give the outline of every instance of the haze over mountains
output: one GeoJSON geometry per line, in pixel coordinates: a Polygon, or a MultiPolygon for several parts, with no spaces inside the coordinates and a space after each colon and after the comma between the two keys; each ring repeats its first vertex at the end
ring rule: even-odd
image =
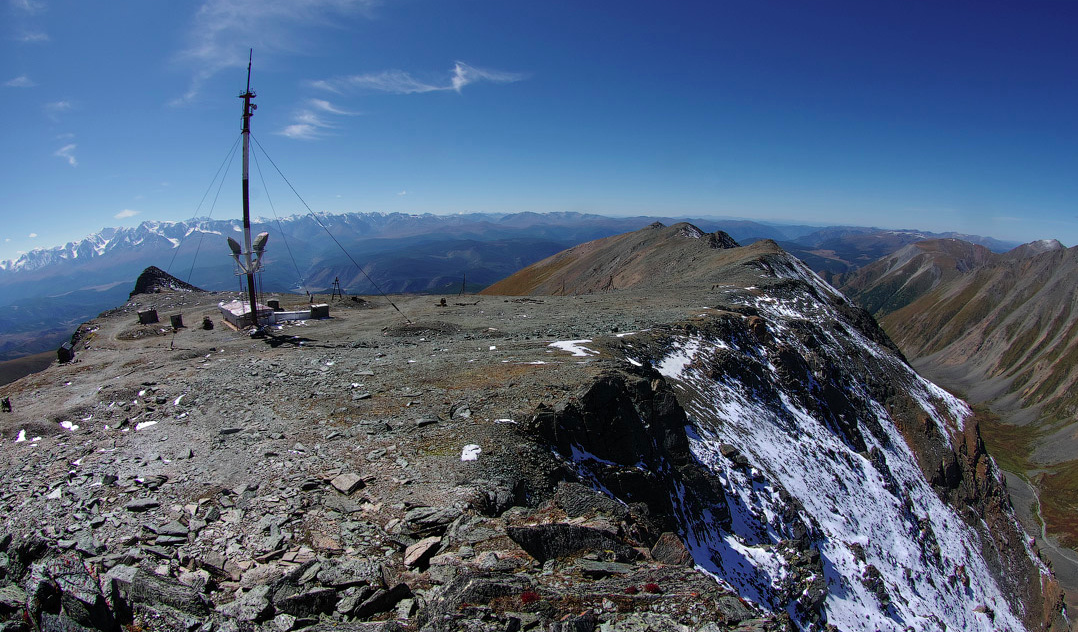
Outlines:
{"type": "MultiPolygon", "coordinates": [[[[475,291],[545,257],[582,242],[637,229],[655,221],[674,223],[676,219],[657,217],[611,217],[574,213],[545,213],[422,215],[367,213],[292,216],[279,221],[257,220],[254,229],[271,233],[262,286],[269,290],[327,292],[337,278],[348,293],[407,292],[442,292],[475,291]]],[[[154,265],[208,291],[238,287],[223,237],[241,232],[240,220],[197,219],[184,222],[144,222],[133,229],[109,228],[80,241],[54,248],[34,250],[13,261],[0,261],[0,360],[55,348],[79,323],[122,301],[142,269],[154,265]]],[[[932,234],[921,232],[849,227],[822,228],[805,225],[778,225],[727,219],[695,219],[694,224],[706,231],[723,230],[740,243],[772,238],[818,271],[842,273],[932,234]]],[[[991,239],[962,236],[998,249],[1009,245],[991,239]]]]}

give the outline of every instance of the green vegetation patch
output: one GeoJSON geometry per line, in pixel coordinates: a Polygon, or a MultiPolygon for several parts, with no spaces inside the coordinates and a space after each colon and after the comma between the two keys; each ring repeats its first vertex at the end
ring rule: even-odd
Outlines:
{"type": "Polygon", "coordinates": [[[998,466],[1007,471],[1026,477],[1029,470],[1033,468],[1031,459],[1034,441],[1039,434],[1032,426],[1021,426],[1005,423],[984,405],[973,405],[974,420],[979,423],[982,438],[989,453],[995,460],[998,466]]]}
{"type": "Polygon", "coordinates": [[[1038,477],[1037,483],[1041,490],[1042,513],[1049,533],[1057,538],[1061,545],[1073,548],[1078,547],[1078,522],[1074,518],[1078,510],[1078,459],[1054,467],[1052,471],[1038,477]]]}

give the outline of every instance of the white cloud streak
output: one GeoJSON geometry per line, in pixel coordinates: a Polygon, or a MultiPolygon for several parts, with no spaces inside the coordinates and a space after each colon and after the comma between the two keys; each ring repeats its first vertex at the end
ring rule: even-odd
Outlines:
{"type": "Polygon", "coordinates": [[[30,32],[25,32],[18,40],[24,43],[36,43],[47,42],[51,39],[47,33],[36,31],[32,31],[30,32]]]}
{"type": "Polygon", "coordinates": [[[28,78],[25,74],[7,81],[2,85],[5,87],[11,87],[20,88],[33,87],[37,86],[37,83],[28,78]]]}
{"type": "Polygon", "coordinates": [[[190,85],[185,95],[173,100],[172,104],[179,106],[193,101],[198,95],[204,82],[224,69],[242,68],[248,60],[248,49],[252,46],[261,57],[282,52],[293,54],[305,47],[300,29],[307,27],[334,27],[342,18],[357,15],[368,15],[379,0],[207,0],[198,10],[188,31],[186,47],[176,55],[176,61],[194,70],[190,85]]]}
{"type": "Polygon", "coordinates": [[[116,219],[123,219],[132,217],[138,215],[140,211],[128,209],[124,209],[113,216],[116,219]]]}
{"type": "Polygon", "coordinates": [[[277,133],[281,135],[298,140],[316,140],[330,135],[327,131],[337,126],[327,119],[325,115],[352,116],[358,114],[337,107],[328,101],[319,99],[309,99],[306,104],[310,107],[301,109],[294,114],[293,122],[277,133]]]}
{"type": "Polygon", "coordinates": [[[44,104],[43,109],[46,115],[51,119],[58,122],[60,114],[71,110],[73,106],[69,101],[58,101],[44,104]]]}
{"type": "Polygon", "coordinates": [[[14,10],[28,14],[34,14],[42,11],[46,8],[45,3],[35,0],[10,0],[10,4],[14,10]]]}
{"type": "Polygon", "coordinates": [[[477,82],[506,83],[520,81],[526,78],[525,74],[478,68],[459,61],[454,64],[449,78],[438,81],[432,80],[421,80],[406,72],[399,70],[389,70],[376,73],[360,74],[311,82],[310,86],[338,93],[353,89],[378,91],[399,94],[411,94],[441,91],[454,91],[460,93],[464,87],[477,82]]]}
{"type": "Polygon", "coordinates": [[[28,234],[28,238],[37,238],[38,236],[38,234],[34,232],[32,232],[28,234]]]}
{"type": "Polygon", "coordinates": [[[78,146],[75,144],[69,144],[56,151],[53,155],[67,160],[70,166],[75,167],[79,164],[78,163],[74,155],[74,151],[78,146]]]}

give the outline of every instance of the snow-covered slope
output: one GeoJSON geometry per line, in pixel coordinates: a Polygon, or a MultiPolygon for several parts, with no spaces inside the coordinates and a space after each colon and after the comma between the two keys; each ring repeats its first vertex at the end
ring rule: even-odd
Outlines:
{"type": "MultiPolygon", "coordinates": [[[[993,630],[1066,629],[1058,585],[1014,517],[1000,473],[981,443],[977,421],[966,404],[915,373],[869,316],[780,249],[758,246],[727,251],[727,257],[740,257],[710,272],[716,283],[693,290],[709,304],[687,321],[620,338],[628,374],[650,381],[655,392],[670,388],[683,412],[654,415],[655,403],[634,404],[652,439],[634,439],[639,456],[609,447],[615,441],[594,422],[583,432],[573,418],[602,417],[601,408],[623,407],[612,395],[580,395],[583,411],[556,417],[561,429],[545,433],[586,482],[627,503],[653,501],[656,485],[673,497],[669,510],[697,565],[770,611],[787,612],[799,629],[880,630],[993,630]],[[695,465],[676,464],[677,458],[655,446],[675,445],[678,414],[695,465]]],[[[651,285],[677,285],[676,278],[659,279],[651,285]]]]}
{"type": "MultiPolygon", "coordinates": [[[[677,348],[662,360],[659,371],[682,393],[692,426],[692,451],[722,482],[732,514],[730,529],[697,532],[691,540],[694,557],[703,567],[734,585],[743,594],[774,609],[786,607],[797,570],[783,544],[801,526],[818,545],[822,576],[810,580],[808,589],[824,591],[823,618],[843,630],[959,629],[964,630],[1023,630],[1021,603],[1009,603],[982,553],[985,535],[967,524],[930,486],[886,405],[865,380],[847,374],[838,393],[834,375],[812,372],[816,382],[794,385],[782,373],[783,360],[752,340],[702,334],[670,341],[677,348]],[[854,407],[840,417],[811,403],[813,399],[839,396],[854,407]],[[732,360],[753,367],[752,375],[776,385],[773,389],[762,388],[741,374],[720,369],[732,360]],[[791,496],[801,504],[793,524],[782,521],[791,496]]],[[[890,351],[848,329],[862,357],[851,358],[849,340],[839,340],[839,333],[807,324],[838,320],[821,302],[797,299],[781,304],[767,297],[741,296],[734,300],[758,311],[773,339],[785,347],[782,353],[811,357],[828,356],[873,369],[903,386],[942,439],[952,446],[970,412],[965,404],[922,379],[890,351]]],[[[1047,575],[1031,550],[1023,553],[1047,575]]]]}

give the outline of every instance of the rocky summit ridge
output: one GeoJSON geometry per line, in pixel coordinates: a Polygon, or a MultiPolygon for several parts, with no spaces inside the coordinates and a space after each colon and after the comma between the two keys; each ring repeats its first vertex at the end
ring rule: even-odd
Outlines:
{"type": "MultiPolygon", "coordinates": [[[[645,228],[621,244],[662,237],[676,266],[658,270],[644,283],[574,295],[395,297],[334,303],[329,320],[291,322],[261,341],[222,325],[178,330],[138,324],[136,312],[150,307],[197,323],[229,295],[189,292],[142,294],[79,328],[75,360],[4,386],[13,411],[0,414],[0,615],[5,629],[362,630],[1065,630],[1058,587],[1013,517],[999,473],[980,441],[976,421],[964,404],[915,374],[872,320],[774,244],[707,246],[680,226],[645,228]]],[[[286,307],[298,297],[274,296],[286,307]]]]}

